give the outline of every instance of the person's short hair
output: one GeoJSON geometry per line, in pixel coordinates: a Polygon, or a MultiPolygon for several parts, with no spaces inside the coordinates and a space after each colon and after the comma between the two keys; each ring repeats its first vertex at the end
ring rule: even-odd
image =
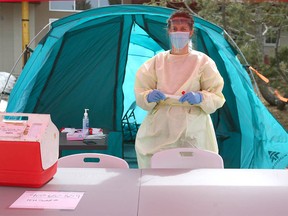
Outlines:
{"type": "Polygon", "coordinates": [[[172,20],[175,18],[183,18],[183,20],[187,20],[187,22],[191,29],[193,29],[194,21],[193,16],[189,14],[189,13],[184,10],[178,10],[174,12],[170,17],[167,22],[168,24],[168,30],[171,26],[172,20]]]}

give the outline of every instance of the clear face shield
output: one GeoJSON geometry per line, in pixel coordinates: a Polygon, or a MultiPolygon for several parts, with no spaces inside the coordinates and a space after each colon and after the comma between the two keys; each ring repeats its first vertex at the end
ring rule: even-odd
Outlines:
{"type": "Polygon", "coordinates": [[[193,24],[191,19],[184,18],[180,17],[179,19],[178,17],[176,18],[170,19],[168,24],[169,30],[169,36],[172,47],[175,52],[180,52],[189,42],[191,43],[190,37],[192,32],[192,26],[193,24]]]}

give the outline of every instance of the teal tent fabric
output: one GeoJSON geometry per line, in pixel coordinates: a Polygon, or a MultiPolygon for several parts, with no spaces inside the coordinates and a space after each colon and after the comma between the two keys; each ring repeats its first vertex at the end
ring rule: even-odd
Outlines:
{"type": "MultiPolygon", "coordinates": [[[[174,10],[166,8],[140,5],[119,5],[94,9],[75,14],[61,19],[53,23],[51,29],[38,45],[25,66],[12,91],[8,103],[7,112],[44,113],[50,113],[52,120],[59,129],[63,127],[72,127],[81,128],[83,113],[85,108],[89,109],[90,127],[101,127],[112,131],[106,153],[122,156],[121,118],[135,98],[133,88],[136,71],[142,63],[159,52],[169,49],[169,42],[166,29],[166,21],[174,10]]],[[[284,168],[288,166],[288,137],[287,132],[275,119],[261,102],[255,93],[249,76],[237,58],[235,51],[225,39],[223,29],[198,17],[195,17],[195,33],[192,39],[194,49],[204,52],[214,60],[225,82],[223,93],[227,100],[223,107],[211,115],[216,132],[220,153],[227,168],[284,168]]],[[[141,123],[146,113],[137,107],[136,112],[138,122],[141,123]]]]}

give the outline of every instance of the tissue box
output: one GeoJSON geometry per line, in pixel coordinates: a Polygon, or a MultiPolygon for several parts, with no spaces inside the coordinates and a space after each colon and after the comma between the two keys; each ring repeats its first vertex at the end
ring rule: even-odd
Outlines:
{"type": "Polygon", "coordinates": [[[0,113],[0,185],[11,186],[38,187],[42,186],[52,179],[57,170],[57,164],[59,153],[59,132],[56,126],[51,121],[50,115],[46,114],[8,113],[0,113]]]}
{"type": "Polygon", "coordinates": [[[83,140],[84,138],[84,134],[83,136],[82,130],[78,131],[69,133],[67,133],[66,138],[67,136],[67,140],[71,140],[71,141],[75,140],[73,141],[77,140],[75,141],[79,140],[83,140]]]}
{"type": "Polygon", "coordinates": [[[72,141],[76,141],[83,140],[84,138],[84,134],[82,133],[82,129],[68,128],[62,128],[61,131],[61,133],[66,133],[66,139],[72,141]]]}

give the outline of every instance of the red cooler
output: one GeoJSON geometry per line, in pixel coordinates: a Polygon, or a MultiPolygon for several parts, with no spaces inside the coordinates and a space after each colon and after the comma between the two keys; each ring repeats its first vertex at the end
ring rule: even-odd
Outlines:
{"type": "Polygon", "coordinates": [[[57,165],[59,150],[59,132],[56,126],[51,121],[50,115],[46,114],[9,113],[0,113],[0,185],[11,186],[35,187],[40,187],[47,183],[53,177],[57,170],[57,165]]]}

